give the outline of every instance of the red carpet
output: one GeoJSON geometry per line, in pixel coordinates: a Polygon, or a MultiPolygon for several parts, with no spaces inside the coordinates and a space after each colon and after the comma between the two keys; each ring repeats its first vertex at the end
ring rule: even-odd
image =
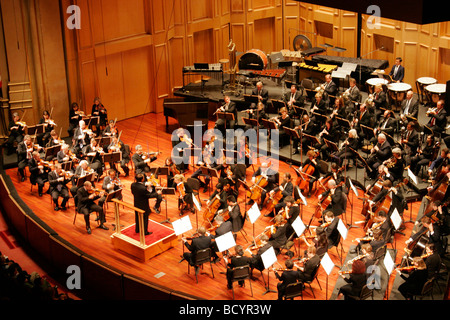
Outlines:
{"type": "MultiPolygon", "coordinates": [[[[148,231],[153,232],[152,234],[145,236],[145,245],[149,245],[175,233],[173,229],[159,223],[153,221],[149,219],[148,231]]],[[[139,233],[135,233],[135,224],[133,224],[128,227],[122,230],[121,233],[139,242],[139,233]]]]}

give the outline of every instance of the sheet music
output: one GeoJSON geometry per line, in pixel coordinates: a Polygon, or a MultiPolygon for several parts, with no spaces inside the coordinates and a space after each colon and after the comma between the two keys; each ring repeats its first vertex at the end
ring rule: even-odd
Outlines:
{"type": "Polygon", "coordinates": [[[266,269],[273,265],[277,260],[277,258],[273,247],[271,247],[265,251],[261,256],[265,269],[266,269]]]}
{"type": "Polygon", "coordinates": [[[345,225],[340,218],[338,224],[337,228],[343,239],[344,240],[345,240],[348,234],[348,230],[345,225]]]}
{"type": "Polygon", "coordinates": [[[177,236],[189,231],[193,229],[192,228],[191,222],[189,218],[189,216],[185,216],[173,222],[172,223],[172,224],[174,231],[177,236]]]}
{"type": "Polygon", "coordinates": [[[252,206],[247,212],[251,223],[254,224],[258,218],[261,214],[260,210],[259,209],[258,204],[255,202],[252,206]]]}
{"type": "Polygon", "coordinates": [[[306,227],[300,217],[298,216],[294,221],[292,224],[292,227],[296,233],[299,238],[303,233],[306,228],[306,227]]]}
{"type": "Polygon", "coordinates": [[[334,267],[335,266],[328,254],[329,253],[325,253],[325,254],[321,260],[320,264],[321,264],[327,274],[327,275],[331,275],[330,274],[334,267]]]}
{"type": "Polygon", "coordinates": [[[235,246],[236,245],[235,240],[233,236],[233,233],[230,231],[223,235],[216,238],[215,239],[216,242],[219,250],[221,252],[223,252],[235,246]]]}

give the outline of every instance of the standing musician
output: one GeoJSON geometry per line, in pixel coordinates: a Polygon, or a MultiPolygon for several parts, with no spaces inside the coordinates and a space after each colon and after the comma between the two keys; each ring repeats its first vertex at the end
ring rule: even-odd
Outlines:
{"type": "Polygon", "coordinates": [[[48,173],[49,188],[49,192],[52,198],[54,205],[55,205],[54,210],[57,211],[62,210],[66,210],[66,205],[69,199],[69,192],[67,184],[70,180],[69,172],[65,172],[62,168],[61,163],[56,163],[54,166],[54,170],[48,173]],[[63,199],[60,207],[58,200],[60,196],[63,199]]]}
{"type": "Polygon", "coordinates": [[[99,228],[106,230],[110,229],[104,225],[106,221],[103,208],[94,202],[102,196],[104,192],[97,192],[97,190],[94,190],[91,181],[86,181],[82,187],[77,190],[78,206],[78,212],[84,215],[87,233],[91,234],[90,222],[89,217],[91,212],[98,212],[99,216],[100,223],[99,228]]]}
{"type": "Polygon", "coordinates": [[[290,284],[295,283],[299,280],[299,272],[294,270],[293,271],[294,263],[291,259],[289,259],[285,261],[286,270],[285,268],[280,276],[277,271],[278,270],[271,268],[274,272],[275,276],[279,281],[278,285],[277,283],[278,300],[282,300],[284,295],[286,291],[286,287],[290,284]]]}
{"type": "Polygon", "coordinates": [[[224,119],[218,118],[215,124],[215,129],[220,130],[223,134],[225,131],[225,129],[234,129],[235,124],[237,120],[237,110],[236,105],[235,103],[231,101],[230,97],[227,95],[225,96],[224,97],[224,105],[223,105],[217,109],[217,111],[222,112],[229,113],[233,114],[234,118],[234,120],[227,120],[225,121],[224,119]]]}
{"type": "Polygon", "coordinates": [[[178,197],[178,207],[180,211],[180,216],[184,214],[184,210],[188,210],[192,212],[194,212],[193,194],[193,191],[191,187],[185,182],[185,178],[182,174],[178,174],[174,176],[174,183],[176,186],[177,193],[178,197]]]}
{"type": "Polygon", "coordinates": [[[433,132],[437,132],[440,133],[445,132],[447,123],[447,113],[444,107],[446,105],[445,104],[444,100],[439,100],[436,105],[436,108],[432,108],[427,111],[426,114],[430,119],[427,124],[427,125],[433,132]]]}
{"type": "Polygon", "coordinates": [[[29,165],[28,164],[29,160],[31,160],[34,149],[31,137],[29,135],[25,135],[22,142],[19,143],[17,147],[18,161],[18,170],[22,183],[25,179],[25,167],[29,165]]]}
{"type": "Polygon", "coordinates": [[[8,127],[10,132],[9,135],[8,139],[3,146],[7,147],[7,155],[11,155],[14,151],[15,147],[14,146],[15,142],[17,145],[23,141],[25,135],[26,123],[22,121],[20,121],[20,117],[19,113],[15,112],[14,112],[12,116],[12,120],[9,123],[8,127]]]}
{"type": "Polygon", "coordinates": [[[43,110],[43,115],[39,122],[39,124],[43,124],[44,126],[44,132],[36,135],[36,138],[39,145],[44,146],[47,144],[50,138],[51,131],[55,129],[56,123],[50,118],[50,114],[47,110],[43,110]]]}
{"type": "MultiPolygon", "coordinates": [[[[263,178],[267,180],[267,184],[261,192],[261,196],[259,206],[261,211],[264,204],[267,194],[277,186],[279,182],[279,172],[275,171],[269,167],[268,162],[263,162],[260,167],[256,170],[252,176],[251,181],[254,185],[256,181],[263,178]]],[[[253,200],[249,203],[252,204],[253,200]]]]}
{"type": "MultiPolygon", "coordinates": [[[[251,95],[256,96],[258,96],[258,102],[260,102],[264,105],[264,109],[266,112],[267,108],[267,104],[269,96],[268,90],[264,88],[263,89],[263,85],[261,81],[260,81],[256,83],[256,88],[252,90],[252,91],[251,95]]],[[[255,109],[257,107],[253,104],[252,103],[251,108],[255,109]]]]}
{"type": "Polygon", "coordinates": [[[308,181],[309,179],[308,186],[308,190],[307,197],[311,196],[314,183],[316,181],[320,178],[320,172],[318,167],[318,163],[316,159],[317,157],[317,152],[313,150],[309,150],[306,154],[308,158],[304,161],[301,167],[296,172],[300,177],[298,185],[302,189],[304,189],[305,185],[304,181],[308,181]]]}
{"type": "Polygon", "coordinates": [[[277,213],[286,205],[285,201],[287,197],[292,196],[293,192],[293,187],[291,175],[288,171],[283,174],[283,180],[281,184],[280,185],[269,192],[269,199],[272,199],[277,193],[281,193],[281,199],[279,199],[277,204],[275,205],[273,210],[264,216],[268,217],[272,217],[274,216],[274,212],[277,213]]]}
{"type": "Polygon", "coordinates": [[[186,260],[190,265],[195,267],[195,273],[198,274],[199,272],[199,266],[194,266],[195,260],[195,256],[198,251],[205,249],[210,248],[212,244],[212,238],[206,230],[205,226],[200,226],[197,231],[198,236],[192,238],[191,243],[188,242],[186,238],[182,238],[183,243],[190,252],[183,252],[182,258],[179,262],[186,260]]]}
{"type": "Polygon", "coordinates": [[[48,179],[48,172],[51,171],[50,164],[42,160],[38,151],[32,151],[32,157],[28,163],[30,174],[30,181],[32,185],[38,184],[38,189],[39,197],[42,197],[44,187],[45,183],[48,179]]]}
{"type": "Polygon", "coordinates": [[[345,212],[346,200],[347,199],[342,189],[342,185],[337,185],[335,179],[330,179],[327,184],[328,189],[318,196],[319,202],[324,202],[328,197],[332,198],[328,205],[324,210],[328,210],[332,212],[336,218],[337,217],[345,212]]]}
{"type": "Polygon", "coordinates": [[[79,109],[79,105],[75,102],[71,103],[71,108],[69,112],[69,127],[67,131],[68,131],[69,137],[73,137],[74,136],[74,132],[78,125],[79,125],[79,121],[81,121],[83,117],[84,112],[80,111],[79,109]]]}
{"type": "Polygon", "coordinates": [[[393,82],[397,82],[398,83],[403,81],[404,76],[405,72],[405,68],[401,65],[402,61],[402,57],[398,57],[395,59],[395,63],[391,69],[390,73],[388,74],[390,75],[393,82]]]}
{"type": "Polygon", "coordinates": [[[378,136],[378,141],[376,145],[371,149],[369,157],[367,161],[367,164],[370,169],[366,170],[367,174],[370,179],[374,179],[377,173],[378,166],[382,164],[382,163],[390,158],[392,154],[392,149],[390,144],[387,140],[385,135],[381,132],[378,136]]]}
{"type": "Polygon", "coordinates": [[[361,260],[356,260],[352,265],[352,269],[349,278],[345,277],[341,271],[340,273],[341,277],[347,282],[347,284],[339,288],[338,296],[337,296],[336,300],[341,300],[343,296],[345,300],[351,300],[350,297],[354,296],[359,297],[362,290],[363,286],[367,284],[367,277],[365,263],[361,260]]]}
{"type": "MultiPolygon", "coordinates": [[[[124,173],[125,177],[129,176],[130,169],[128,168],[128,164],[131,159],[130,158],[130,150],[129,146],[123,143],[117,136],[113,136],[112,140],[110,144],[107,148],[109,152],[121,152],[121,159],[119,163],[119,164],[122,169],[124,173]]],[[[110,167],[116,167],[115,164],[110,164],[110,167]]],[[[117,172],[119,171],[116,168],[117,172]]]]}
{"type": "MultiPolygon", "coordinates": [[[[227,287],[228,289],[232,289],[232,281],[233,269],[244,266],[251,266],[252,264],[253,259],[250,257],[244,256],[244,251],[241,245],[236,245],[234,248],[235,254],[228,259],[229,258],[226,258],[227,268],[226,274],[227,280],[227,287]]],[[[243,285],[244,281],[238,281],[239,285],[243,285]]],[[[216,236],[217,234],[217,229],[216,231],[216,236]]]]}
{"type": "Polygon", "coordinates": [[[90,144],[85,147],[83,151],[83,154],[86,158],[89,163],[89,167],[97,173],[98,177],[101,177],[103,173],[103,167],[104,165],[102,156],[104,153],[103,148],[102,148],[97,145],[97,141],[95,138],[91,138],[90,144]]]}
{"type": "Polygon", "coordinates": [[[158,158],[157,157],[156,155],[148,154],[144,153],[141,145],[136,145],[135,148],[135,152],[132,157],[132,159],[135,169],[135,173],[137,174],[146,172],[150,171],[149,163],[154,161],[158,158]]]}
{"type": "Polygon", "coordinates": [[[397,271],[405,282],[401,284],[398,288],[399,291],[403,296],[406,300],[412,300],[414,295],[420,295],[425,284],[428,278],[428,273],[426,265],[424,261],[421,257],[413,257],[413,264],[414,270],[410,273],[408,277],[403,274],[402,273],[401,269],[397,269],[397,271]]]}
{"type": "Polygon", "coordinates": [[[356,79],[350,77],[349,82],[350,87],[345,91],[343,95],[345,98],[346,103],[345,104],[346,108],[346,112],[347,114],[352,113],[354,113],[356,106],[355,102],[356,103],[360,101],[360,91],[356,84],[356,79]]]}
{"type": "Polygon", "coordinates": [[[100,135],[100,132],[105,128],[106,128],[108,121],[108,117],[107,110],[101,102],[100,98],[96,97],[93,104],[91,114],[93,117],[97,116],[99,117],[99,121],[97,125],[96,124],[96,129],[97,135],[100,135]]]}
{"type": "MultiPolygon", "coordinates": [[[[144,225],[143,227],[145,236],[153,233],[148,230],[148,219],[151,211],[148,199],[158,197],[158,193],[153,191],[152,193],[145,184],[145,175],[142,173],[140,173],[135,176],[135,181],[131,185],[131,192],[133,196],[134,206],[135,207],[144,211],[143,216],[144,225]]],[[[139,220],[139,216],[138,212],[135,212],[135,234],[140,232],[139,220]]]]}

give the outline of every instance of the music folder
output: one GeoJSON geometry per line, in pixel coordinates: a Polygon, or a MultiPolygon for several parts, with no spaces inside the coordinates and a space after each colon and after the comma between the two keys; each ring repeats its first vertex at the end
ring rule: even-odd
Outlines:
{"type": "Polygon", "coordinates": [[[258,126],[258,122],[257,119],[247,118],[242,118],[243,121],[245,125],[249,125],[255,127],[253,126],[258,126]]]}
{"type": "Polygon", "coordinates": [[[122,152],[118,151],[118,152],[105,153],[102,155],[104,164],[105,163],[114,163],[118,162],[122,160],[122,152]]]}
{"type": "Polygon", "coordinates": [[[366,126],[361,124],[360,126],[361,128],[364,132],[366,136],[366,139],[369,140],[374,137],[375,137],[373,128],[366,126]]]}
{"type": "Polygon", "coordinates": [[[248,103],[251,103],[258,104],[259,100],[259,99],[257,95],[248,95],[244,94],[244,101],[248,103]]]}
{"type": "Polygon", "coordinates": [[[276,124],[274,121],[263,119],[261,119],[261,121],[264,127],[266,127],[268,129],[277,129],[276,124]]]}
{"type": "Polygon", "coordinates": [[[336,143],[333,142],[324,138],[324,141],[332,153],[333,152],[339,151],[339,149],[336,143]]]}
{"type": "Polygon", "coordinates": [[[233,113],[223,112],[217,112],[216,115],[217,113],[217,118],[220,119],[227,120],[225,121],[235,120],[234,115],[233,113]]]}
{"type": "Polygon", "coordinates": [[[297,139],[301,138],[299,136],[299,132],[298,134],[297,130],[286,127],[283,127],[283,130],[284,128],[286,134],[291,137],[293,138],[291,139],[295,138],[299,138],[297,139]]]}
{"type": "Polygon", "coordinates": [[[313,136],[303,133],[303,135],[302,133],[303,137],[305,137],[313,143],[313,145],[318,144],[320,143],[318,139],[316,138],[318,137],[313,136]]]}

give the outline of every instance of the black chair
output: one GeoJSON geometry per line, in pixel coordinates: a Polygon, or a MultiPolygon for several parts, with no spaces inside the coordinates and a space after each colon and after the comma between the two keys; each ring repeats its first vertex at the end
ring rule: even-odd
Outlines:
{"type": "Polygon", "coordinates": [[[425,296],[431,295],[431,299],[434,300],[433,293],[434,282],[434,278],[431,278],[425,283],[422,289],[420,294],[413,295],[413,300],[416,300],[417,297],[419,297],[421,301],[425,296]]]}
{"type": "Polygon", "coordinates": [[[295,297],[301,296],[301,297],[303,301],[303,283],[301,282],[294,282],[296,283],[291,283],[286,286],[285,294],[283,295],[283,299],[286,300],[294,300],[295,297]]]}
{"type": "Polygon", "coordinates": [[[245,287],[245,280],[249,280],[251,292],[251,296],[253,297],[253,293],[251,281],[251,274],[250,267],[247,265],[244,266],[236,267],[232,270],[232,281],[231,279],[232,284],[233,300],[235,299],[234,288],[233,283],[237,281],[239,282],[243,282],[245,287]]]}
{"type": "Polygon", "coordinates": [[[384,257],[387,251],[387,247],[386,244],[376,250],[374,257],[375,263],[373,264],[378,265],[379,263],[384,257]]]}
{"type": "Polygon", "coordinates": [[[347,298],[351,300],[365,300],[370,297],[371,297],[372,300],[374,300],[374,294],[372,289],[368,288],[368,286],[366,285],[364,285],[361,291],[359,296],[354,296],[348,295],[347,298]]]}
{"type": "MultiPolygon", "coordinates": [[[[214,274],[212,266],[211,257],[211,248],[207,248],[198,251],[194,253],[193,266],[197,268],[203,267],[203,264],[209,262],[213,278],[214,278],[214,274]]],[[[191,264],[189,262],[188,264],[188,275],[190,272],[190,268],[191,264]]],[[[195,274],[196,280],[197,284],[198,282],[197,272],[195,274]]]]}
{"type": "Polygon", "coordinates": [[[322,290],[320,283],[317,278],[318,274],[318,271],[320,267],[320,264],[318,264],[314,271],[313,271],[311,276],[311,280],[305,281],[302,283],[307,284],[308,284],[312,293],[314,298],[315,298],[315,295],[311,285],[314,280],[316,280],[319,286],[320,290],[322,290]]]}
{"type": "Polygon", "coordinates": [[[194,178],[187,178],[187,179],[186,183],[192,188],[193,192],[193,194],[199,201],[200,203],[199,192],[200,186],[200,182],[198,179],[194,178]]]}

